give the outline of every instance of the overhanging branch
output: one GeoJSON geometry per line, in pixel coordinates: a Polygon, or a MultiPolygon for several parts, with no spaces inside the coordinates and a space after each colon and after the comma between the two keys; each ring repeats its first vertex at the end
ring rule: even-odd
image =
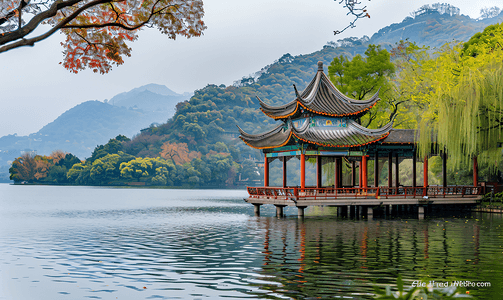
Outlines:
{"type": "Polygon", "coordinates": [[[56,15],[58,11],[64,8],[81,2],[83,0],[71,0],[64,2],[59,0],[54,2],[49,9],[35,16],[24,26],[18,30],[6,34],[0,37],[0,45],[5,45],[5,46],[0,47],[0,53],[16,48],[24,46],[32,46],[36,43],[47,38],[76,18],[81,13],[87,9],[94,6],[108,2],[110,0],[96,0],[88,3],[79,8],[45,33],[35,37],[27,39],[23,38],[35,30],[43,21],[56,15]],[[7,44],[15,40],[16,42],[9,44],[7,44]]]}

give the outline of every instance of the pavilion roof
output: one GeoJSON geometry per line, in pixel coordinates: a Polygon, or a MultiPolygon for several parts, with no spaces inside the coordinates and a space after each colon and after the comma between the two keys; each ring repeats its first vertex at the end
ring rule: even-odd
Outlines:
{"type": "Polygon", "coordinates": [[[285,130],[285,126],[283,123],[269,131],[261,134],[249,134],[245,132],[238,126],[240,133],[240,137],[245,143],[251,147],[259,149],[267,149],[271,148],[280,147],[287,145],[291,139],[292,133],[291,127],[285,130]]]}
{"type": "Polygon", "coordinates": [[[240,138],[248,145],[254,148],[263,149],[276,148],[295,143],[297,139],[304,142],[329,147],[344,147],[348,148],[366,145],[377,142],[384,139],[389,136],[392,129],[393,120],[379,129],[369,129],[362,126],[352,119],[348,119],[346,127],[313,127],[309,121],[305,121],[299,128],[295,128],[291,120],[278,126],[266,133],[254,135],[248,134],[239,128],[241,134],[240,138]]]}
{"type": "Polygon", "coordinates": [[[261,106],[261,109],[266,115],[275,119],[284,119],[296,116],[300,114],[300,108],[316,114],[335,117],[354,116],[358,116],[367,111],[375,105],[379,99],[379,91],[368,100],[357,100],[349,98],[338,90],[332,83],[323,71],[323,63],[318,61],[318,70],[316,75],[303,92],[299,94],[296,89],[296,99],[284,105],[275,107],[266,104],[261,99],[257,97],[261,106]]]}

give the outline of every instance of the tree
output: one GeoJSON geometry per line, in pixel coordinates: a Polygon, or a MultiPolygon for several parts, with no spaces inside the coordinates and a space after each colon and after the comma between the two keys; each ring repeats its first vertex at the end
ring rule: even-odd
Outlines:
{"type": "Polygon", "coordinates": [[[114,154],[118,153],[124,149],[124,144],[130,141],[130,139],[122,135],[119,135],[115,138],[111,139],[104,145],[98,145],[94,150],[91,156],[88,160],[91,164],[95,160],[106,156],[109,154],[114,154]]]}
{"type": "Polygon", "coordinates": [[[391,100],[389,102],[393,110],[392,115],[397,115],[393,126],[396,128],[416,129],[420,121],[421,112],[423,112],[428,105],[427,95],[432,89],[433,82],[429,76],[434,67],[430,59],[429,48],[424,46],[420,47],[414,42],[407,40],[401,40],[390,50],[392,62],[395,66],[395,73],[390,79],[390,91],[387,95],[391,100]]]}
{"type": "Polygon", "coordinates": [[[197,152],[193,151],[189,151],[188,147],[186,143],[175,143],[165,142],[161,147],[162,150],[160,154],[162,158],[171,160],[174,164],[178,165],[182,165],[190,161],[195,158],[200,158],[201,154],[197,152]]]}
{"type": "Polygon", "coordinates": [[[470,161],[473,156],[478,156],[481,166],[491,166],[495,172],[502,163],[501,144],[503,136],[503,25],[490,25],[482,33],[474,35],[470,40],[462,46],[461,44],[444,46],[441,52],[432,61],[434,66],[429,75],[434,85],[427,95],[429,105],[425,112],[421,114],[420,133],[420,151],[423,155],[428,154],[432,135],[436,135],[438,146],[447,148],[452,166],[457,167],[464,165],[471,166],[470,161]]]}
{"type": "Polygon", "coordinates": [[[65,153],[59,150],[52,152],[50,156],[51,158],[51,164],[49,168],[48,175],[47,177],[43,178],[43,182],[59,183],[57,184],[68,183],[69,181],[67,175],[69,170],[71,169],[73,165],[81,162],[77,157],[70,153],[65,153]]]}
{"type": "Polygon", "coordinates": [[[120,173],[121,177],[126,178],[133,178],[138,181],[142,180],[156,185],[164,185],[168,183],[171,185],[173,181],[174,175],[175,166],[170,162],[158,157],[159,158],[137,158],[120,164],[120,173]]]}
{"type": "Polygon", "coordinates": [[[204,13],[202,0],[146,0],[142,1],[124,0],[68,0],[64,1],[56,0],[0,0],[0,53],[24,46],[32,46],[59,31],[66,35],[66,40],[62,45],[64,49],[63,66],[74,73],[87,68],[102,74],[109,72],[113,65],[119,66],[124,62],[122,57],[131,55],[131,48],[126,44],[137,39],[139,30],[148,27],[157,28],[171,39],[181,36],[189,37],[200,36],[206,27],[202,19],[204,13]],[[47,23],[50,27],[42,26],[47,23]]]}
{"type": "MultiPolygon", "coordinates": [[[[387,50],[375,45],[370,44],[365,52],[365,58],[358,54],[350,60],[346,57],[342,55],[334,58],[328,68],[328,74],[330,79],[342,93],[360,100],[367,98],[381,88],[388,85],[388,77],[393,73],[395,69],[393,64],[390,60],[390,54],[387,50]]],[[[382,110],[373,109],[365,116],[366,120],[366,127],[368,127],[375,119],[379,117],[378,112],[382,110]]]]}
{"type": "Polygon", "coordinates": [[[10,174],[10,179],[16,182],[24,181],[31,182],[45,178],[48,174],[50,163],[48,157],[44,156],[34,155],[31,153],[26,153],[13,161],[12,166],[9,170],[10,174]]]}

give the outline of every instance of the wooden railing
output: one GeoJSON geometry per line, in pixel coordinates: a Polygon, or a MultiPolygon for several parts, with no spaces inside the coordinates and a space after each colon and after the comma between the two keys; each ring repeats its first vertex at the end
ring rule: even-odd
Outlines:
{"type": "Polygon", "coordinates": [[[291,200],[295,201],[305,199],[324,200],[342,198],[415,198],[423,197],[424,199],[431,198],[462,197],[480,195],[482,191],[482,187],[466,186],[451,186],[447,187],[435,186],[431,186],[426,188],[422,187],[389,187],[348,188],[306,188],[302,189],[298,187],[283,188],[275,187],[248,187],[247,189],[251,198],[264,198],[283,200],[291,200]]]}

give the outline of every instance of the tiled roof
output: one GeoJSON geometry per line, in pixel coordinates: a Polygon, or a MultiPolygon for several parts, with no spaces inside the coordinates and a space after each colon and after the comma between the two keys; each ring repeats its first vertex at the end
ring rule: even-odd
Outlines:
{"type": "Polygon", "coordinates": [[[241,135],[240,137],[248,146],[259,149],[265,149],[279,147],[286,145],[290,141],[291,135],[291,127],[286,130],[283,123],[273,129],[269,131],[262,134],[257,134],[255,135],[246,133],[238,126],[241,135]]]}
{"type": "Polygon", "coordinates": [[[348,120],[347,127],[313,127],[310,122],[305,122],[300,128],[295,128],[289,120],[287,130],[284,122],[270,131],[262,134],[254,135],[248,134],[239,128],[241,134],[240,138],[248,145],[254,148],[260,149],[264,149],[280,147],[295,142],[293,136],[307,143],[316,144],[321,146],[334,147],[355,147],[370,144],[385,139],[391,133],[393,121],[379,129],[368,129],[360,125],[353,120],[348,120]]]}
{"type": "Polygon", "coordinates": [[[352,147],[365,145],[376,142],[385,138],[389,135],[393,122],[391,122],[379,129],[368,129],[360,125],[353,120],[348,120],[347,127],[311,127],[309,122],[305,122],[303,126],[297,129],[292,126],[293,135],[302,141],[323,146],[332,147],[352,147]]]}
{"type": "Polygon", "coordinates": [[[411,129],[392,129],[390,132],[389,136],[384,139],[383,138],[383,143],[404,144],[413,144],[416,142],[415,141],[419,139],[419,133],[415,131],[417,130],[411,129]]]}
{"type": "Polygon", "coordinates": [[[327,77],[323,71],[323,64],[318,61],[318,71],[316,75],[303,92],[297,95],[296,99],[282,106],[274,107],[266,104],[260,99],[261,110],[267,115],[275,119],[285,119],[289,117],[298,115],[300,107],[306,110],[317,114],[336,117],[349,116],[357,116],[367,111],[375,105],[379,99],[379,91],[371,98],[367,100],[357,100],[349,98],[338,90],[327,77]]]}

